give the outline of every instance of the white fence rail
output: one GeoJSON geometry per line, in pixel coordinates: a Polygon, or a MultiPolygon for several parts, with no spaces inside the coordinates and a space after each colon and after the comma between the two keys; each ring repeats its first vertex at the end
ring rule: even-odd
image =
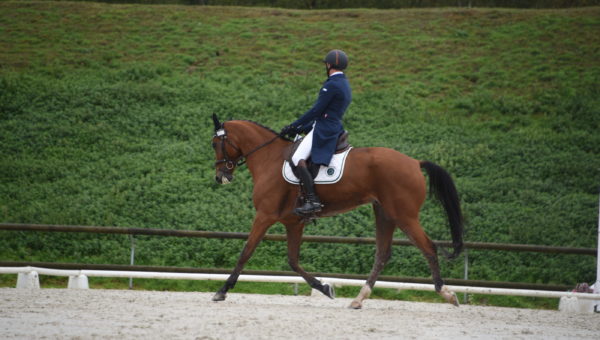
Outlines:
{"type": "MultiPolygon", "coordinates": [[[[139,278],[144,279],[166,279],[189,280],[214,280],[223,281],[229,278],[227,274],[176,273],[129,271],[85,270],[66,270],[32,267],[0,267],[0,274],[19,274],[17,288],[34,288],[39,287],[38,275],[64,276],[69,278],[69,288],[88,288],[87,277],[139,278]]],[[[520,296],[551,298],[571,298],[587,300],[595,300],[594,304],[600,304],[600,294],[550,291],[515,289],[457,286],[447,286],[453,291],[459,293],[520,296]]],[[[240,275],[239,281],[283,283],[304,283],[303,278],[296,276],[240,275]]],[[[378,281],[375,287],[406,290],[434,291],[435,287],[431,284],[407,283],[378,281]]],[[[364,286],[364,280],[332,278],[321,277],[320,280],[339,287],[344,286],[364,286]]]]}

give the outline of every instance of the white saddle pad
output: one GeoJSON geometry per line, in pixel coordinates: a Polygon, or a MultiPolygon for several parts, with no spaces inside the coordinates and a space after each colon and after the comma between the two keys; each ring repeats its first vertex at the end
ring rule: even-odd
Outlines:
{"type": "MultiPolygon", "coordinates": [[[[348,154],[352,147],[349,147],[346,151],[334,155],[331,160],[329,166],[321,166],[317,176],[314,180],[315,184],[332,184],[337,183],[341,179],[343,175],[345,162],[348,154]]],[[[284,161],[282,169],[282,175],[286,181],[292,184],[299,184],[300,180],[295,176],[288,161],[284,161]]]]}

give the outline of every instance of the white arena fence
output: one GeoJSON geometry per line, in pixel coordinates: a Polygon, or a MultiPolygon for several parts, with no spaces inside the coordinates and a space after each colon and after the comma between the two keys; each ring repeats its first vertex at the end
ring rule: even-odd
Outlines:
{"type": "MultiPolygon", "coordinates": [[[[226,274],[178,273],[98,270],[68,270],[31,267],[26,267],[0,267],[0,274],[18,274],[17,288],[39,288],[39,275],[62,276],[69,277],[68,288],[77,289],[89,289],[88,277],[132,278],[147,279],[205,280],[213,280],[224,281],[230,276],[226,274]]],[[[521,296],[547,298],[561,298],[561,310],[576,312],[600,312],[600,294],[517,289],[458,286],[448,285],[448,288],[458,293],[500,295],[521,296]]],[[[303,279],[298,276],[241,275],[238,281],[255,282],[284,283],[304,283],[303,279]]],[[[434,285],[427,284],[378,281],[375,286],[379,288],[387,288],[401,290],[435,291],[434,285]]],[[[345,286],[361,286],[365,285],[365,280],[333,278],[321,277],[321,281],[338,287],[345,286]]]]}
{"type": "MultiPolygon", "coordinates": [[[[223,281],[227,279],[229,275],[212,273],[179,273],[128,271],[53,269],[28,266],[24,267],[0,267],[0,274],[18,274],[17,288],[39,288],[39,275],[69,276],[68,288],[76,288],[85,289],[89,288],[88,277],[97,277],[159,279],[199,280],[216,280],[223,281]]],[[[478,287],[447,285],[452,291],[459,293],[520,296],[561,299],[559,307],[562,310],[576,312],[600,312],[600,200],[599,203],[598,228],[598,246],[595,250],[597,260],[596,281],[592,287],[594,293],[584,293],[522,289],[478,287]]],[[[248,238],[241,233],[222,233],[199,231],[150,230],[129,228],[72,226],[28,225],[4,223],[0,223],[0,230],[70,231],[104,233],[143,234],[173,236],[220,238],[248,238]]],[[[505,250],[530,251],[593,254],[593,249],[570,249],[562,247],[549,247],[514,245],[501,245],[505,250]]],[[[239,275],[239,281],[284,283],[305,283],[300,276],[243,275],[239,275]]],[[[378,281],[375,287],[408,290],[435,291],[433,284],[378,281]]],[[[364,280],[321,277],[321,281],[337,286],[364,286],[364,280]]],[[[347,242],[346,238],[334,238],[328,237],[328,242],[347,242]]],[[[269,235],[274,240],[283,241],[283,235],[269,235]]],[[[465,250],[465,279],[467,279],[468,262],[465,250]]],[[[358,243],[370,243],[375,240],[361,238],[358,243]]],[[[132,238],[131,264],[133,265],[134,251],[134,243],[132,238]]],[[[465,244],[466,248],[482,246],[481,244],[465,244]]],[[[488,243],[485,248],[492,249],[488,243]]],[[[399,240],[395,240],[394,244],[398,243],[399,240]]]]}

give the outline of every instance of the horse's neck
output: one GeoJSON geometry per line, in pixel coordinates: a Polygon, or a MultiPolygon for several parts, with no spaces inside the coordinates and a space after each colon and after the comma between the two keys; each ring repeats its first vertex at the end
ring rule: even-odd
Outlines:
{"type": "Polygon", "coordinates": [[[274,138],[275,136],[273,133],[257,125],[250,123],[240,125],[240,127],[236,129],[235,135],[238,140],[238,147],[246,154],[264,145],[274,138]]]}
{"type": "Polygon", "coordinates": [[[255,180],[261,176],[272,176],[270,169],[278,167],[283,160],[283,155],[285,147],[290,145],[290,143],[276,137],[278,136],[266,129],[256,125],[249,125],[239,130],[240,148],[245,154],[252,153],[246,157],[247,165],[252,175],[255,180]]]}

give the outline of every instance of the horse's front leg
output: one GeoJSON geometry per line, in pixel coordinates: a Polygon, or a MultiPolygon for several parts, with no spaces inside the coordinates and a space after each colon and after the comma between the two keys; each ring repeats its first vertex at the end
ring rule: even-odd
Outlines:
{"type": "Polygon", "coordinates": [[[287,233],[288,253],[288,262],[291,268],[297,273],[304,278],[304,279],[312,288],[317,290],[332,299],[335,297],[334,287],[327,284],[324,285],[313,276],[306,272],[299,264],[300,247],[302,240],[301,240],[304,228],[304,224],[300,222],[295,222],[293,223],[285,223],[287,233]]]}
{"type": "Polygon", "coordinates": [[[221,301],[225,300],[228,290],[234,287],[242,271],[245,264],[250,258],[258,245],[263,238],[269,228],[275,221],[259,213],[255,217],[251,231],[239,258],[236,266],[223,286],[213,297],[212,301],[221,301]]]}

